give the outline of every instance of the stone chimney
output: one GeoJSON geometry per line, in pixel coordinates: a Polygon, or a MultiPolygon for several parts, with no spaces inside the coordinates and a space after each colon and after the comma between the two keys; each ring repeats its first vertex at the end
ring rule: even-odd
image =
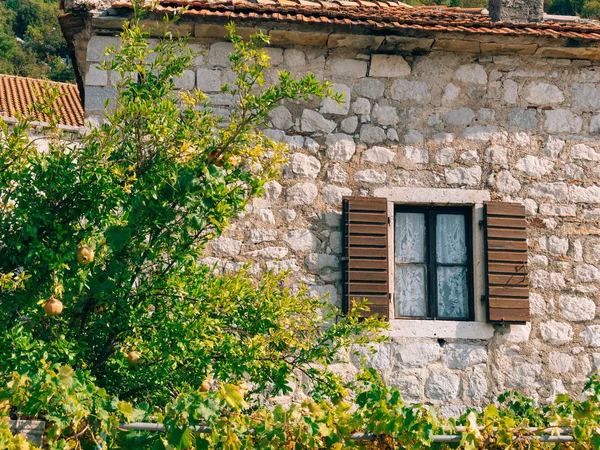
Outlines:
{"type": "Polygon", "coordinates": [[[489,11],[490,17],[493,22],[499,22],[497,21],[516,23],[539,22],[543,22],[543,8],[544,0],[489,0],[489,11]]]}

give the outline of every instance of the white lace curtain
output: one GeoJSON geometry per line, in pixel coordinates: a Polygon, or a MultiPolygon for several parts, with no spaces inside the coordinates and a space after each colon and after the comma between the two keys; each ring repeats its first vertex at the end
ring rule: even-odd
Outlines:
{"type": "MultiPolygon", "coordinates": [[[[395,219],[396,303],[396,315],[403,316],[423,317],[428,315],[427,306],[427,269],[426,225],[425,214],[409,212],[396,213],[395,219]]],[[[436,241],[437,282],[438,318],[463,318],[468,316],[467,299],[467,254],[465,216],[456,214],[438,214],[436,218],[436,241]]]]}

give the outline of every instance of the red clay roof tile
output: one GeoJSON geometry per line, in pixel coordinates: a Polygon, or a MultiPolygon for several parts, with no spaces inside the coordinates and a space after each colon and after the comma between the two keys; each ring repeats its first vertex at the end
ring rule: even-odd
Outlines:
{"type": "Polygon", "coordinates": [[[84,120],[84,113],[77,86],[76,84],[61,83],[44,80],[0,74],[0,117],[15,117],[17,113],[24,115],[32,113],[35,119],[41,121],[48,121],[40,112],[32,111],[34,105],[44,90],[51,86],[57,87],[60,95],[53,106],[58,116],[58,123],[62,125],[75,126],[83,126],[84,120]]]}
{"type": "MultiPolygon", "coordinates": [[[[600,25],[590,23],[549,20],[540,24],[493,23],[481,8],[460,8],[436,6],[418,7],[410,7],[400,2],[376,0],[331,0],[327,1],[285,0],[213,0],[159,0],[158,11],[171,12],[180,7],[185,6],[189,8],[185,14],[200,16],[224,16],[234,19],[251,12],[260,13],[261,19],[268,20],[275,19],[292,23],[317,22],[348,25],[391,30],[398,29],[416,29],[426,31],[437,31],[524,36],[524,35],[555,38],[565,37],[584,40],[599,41],[600,25]]],[[[131,2],[118,0],[112,4],[113,8],[131,9],[131,2]]]]}

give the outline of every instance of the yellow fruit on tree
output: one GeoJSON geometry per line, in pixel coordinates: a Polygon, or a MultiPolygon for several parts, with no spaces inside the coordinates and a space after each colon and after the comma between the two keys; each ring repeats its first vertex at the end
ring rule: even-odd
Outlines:
{"type": "Polygon", "coordinates": [[[51,317],[56,316],[61,314],[63,310],[63,306],[62,302],[55,297],[51,297],[44,305],[43,307],[46,314],[51,317]]]}
{"type": "Polygon", "coordinates": [[[137,365],[141,356],[141,354],[139,352],[135,351],[129,351],[127,354],[126,358],[130,365],[137,365]]]}
{"type": "Polygon", "coordinates": [[[81,246],[76,252],[76,259],[78,263],[83,264],[90,264],[94,259],[94,252],[90,247],[86,246],[81,246]]]}
{"type": "Polygon", "coordinates": [[[204,380],[201,384],[200,390],[203,392],[208,392],[210,389],[210,383],[206,380],[204,380]]]}

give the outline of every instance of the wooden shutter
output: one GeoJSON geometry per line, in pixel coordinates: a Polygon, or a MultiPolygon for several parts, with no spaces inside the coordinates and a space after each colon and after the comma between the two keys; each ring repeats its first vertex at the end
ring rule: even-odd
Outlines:
{"type": "Polygon", "coordinates": [[[524,206],[518,203],[488,202],[485,206],[485,241],[487,260],[487,272],[486,276],[488,308],[488,320],[492,322],[513,323],[522,323],[530,320],[529,294],[529,282],[527,264],[528,255],[527,246],[527,232],[524,206]]]}
{"type": "Polygon", "coordinates": [[[387,200],[383,198],[357,197],[343,197],[343,245],[344,249],[343,268],[343,295],[345,312],[352,308],[352,300],[368,300],[370,311],[363,315],[368,316],[376,314],[385,317],[389,317],[389,291],[388,221],[387,200]]]}

